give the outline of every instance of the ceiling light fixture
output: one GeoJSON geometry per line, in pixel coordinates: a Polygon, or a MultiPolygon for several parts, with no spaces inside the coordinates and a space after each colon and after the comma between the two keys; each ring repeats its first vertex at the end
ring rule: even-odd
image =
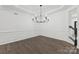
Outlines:
{"type": "Polygon", "coordinates": [[[34,22],[39,23],[45,23],[49,21],[49,18],[47,16],[43,15],[43,5],[40,5],[40,14],[36,16],[33,18],[32,19],[34,22]]]}

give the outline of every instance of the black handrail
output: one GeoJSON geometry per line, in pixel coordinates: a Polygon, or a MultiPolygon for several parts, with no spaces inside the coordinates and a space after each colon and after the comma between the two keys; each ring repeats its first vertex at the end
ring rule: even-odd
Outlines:
{"type": "MultiPolygon", "coordinates": [[[[77,24],[77,21],[74,21],[74,27],[70,26],[68,27],[71,28],[73,31],[74,29],[74,34],[75,38],[74,41],[74,47],[77,48],[77,26],[76,28],[77,24]]],[[[72,37],[68,37],[71,39],[72,39],[72,37]]]]}
{"type": "Polygon", "coordinates": [[[75,40],[74,46],[77,47],[77,29],[76,25],[77,21],[75,21],[74,24],[74,28],[75,40]]]}

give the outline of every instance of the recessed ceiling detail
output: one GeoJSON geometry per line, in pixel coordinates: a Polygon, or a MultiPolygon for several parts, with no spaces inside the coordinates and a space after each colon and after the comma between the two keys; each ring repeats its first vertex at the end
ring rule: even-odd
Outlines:
{"type": "MultiPolygon", "coordinates": [[[[28,14],[34,16],[32,15],[36,15],[40,13],[40,6],[38,5],[0,5],[0,10],[10,11],[8,12],[12,11],[10,12],[15,11],[23,13],[28,14]]],[[[43,5],[42,9],[43,8],[42,12],[43,10],[43,13],[50,14],[50,15],[54,13],[58,12],[62,10],[65,10],[74,6],[70,5],[43,5]]]]}
{"type": "MultiPolygon", "coordinates": [[[[18,6],[27,10],[29,10],[33,12],[38,13],[40,12],[40,6],[38,5],[18,5],[18,6]]],[[[50,11],[51,10],[57,9],[63,6],[61,5],[43,5],[43,11],[46,12],[50,11]]]]}
{"type": "Polygon", "coordinates": [[[74,7],[71,5],[0,5],[0,10],[8,11],[9,12],[13,12],[15,16],[16,15],[17,15],[21,13],[23,14],[27,14],[33,17],[32,20],[36,21],[38,23],[44,23],[48,21],[49,21],[49,17],[48,16],[58,12],[60,11],[67,10],[69,8],[74,7]]]}

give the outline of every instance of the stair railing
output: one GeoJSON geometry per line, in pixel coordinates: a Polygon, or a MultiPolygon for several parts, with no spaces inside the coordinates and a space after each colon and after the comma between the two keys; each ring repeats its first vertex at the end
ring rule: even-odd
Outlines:
{"type": "Polygon", "coordinates": [[[76,52],[77,54],[77,21],[74,21],[74,27],[70,26],[68,27],[71,28],[74,32],[74,40],[73,38],[69,36],[69,37],[74,43],[74,50],[76,50],[75,54],[76,52]]]}

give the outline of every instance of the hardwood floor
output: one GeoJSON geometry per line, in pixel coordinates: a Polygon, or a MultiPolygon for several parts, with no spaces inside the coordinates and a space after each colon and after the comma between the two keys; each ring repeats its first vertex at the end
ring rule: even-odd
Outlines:
{"type": "Polygon", "coordinates": [[[26,39],[19,41],[15,42],[2,45],[0,45],[0,53],[3,54],[59,54],[70,53],[74,53],[72,52],[73,46],[73,45],[64,41],[59,40],[55,39],[42,36],[38,36],[36,37],[31,38],[27,39],[26,39]]]}

